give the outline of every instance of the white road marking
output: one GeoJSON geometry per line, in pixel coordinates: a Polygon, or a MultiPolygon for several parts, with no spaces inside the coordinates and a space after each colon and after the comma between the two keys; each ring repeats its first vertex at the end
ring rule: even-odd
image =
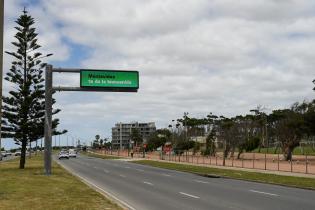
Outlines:
{"type": "Polygon", "coordinates": [[[209,182],[198,180],[193,180],[196,182],[201,183],[208,184],[209,182]]]}
{"type": "Polygon", "coordinates": [[[79,178],[89,186],[93,187],[95,189],[103,194],[103,195],[108,196],[117,201],[126,207],[131,210],[137,210],[134,208],[130,205],[124,201],[119,199],[119,198],[108,192],[98,186],[91,181],[86,178],[83,177],[74,172],[75,171],[62,164],[58,161],[56,161],[60,166],[67,170],[75,176],[79,178]]]}
{"type": "Polygon", "coordinates": [[[155,184],[153,184],[149,182],[144,181],[143,183],[153,186],[155,184]]]}
{"type": "Polygon", "coordinates": [[[105,169],[104,170],[105,173],[109,173],[109,171],[105,169]]]}
{"type": "Polygon", "coordinates": [[[253,190],[248,190],[251,192],[263,194],[274,196],[279,196],[279,195],[265,192],[253,190]]]}
{"type": "Polygon", "coordinates": [[[126,176],[121,174],[118,176],[125,178],[126,178],[126,176]]]}
{"type": "Polygon", "coordinates": [[[127,166],[124,168],[128,169],[131,167],[127,166]]]}
{"type": "Polygon", "coordinates": [[[136,169],[137,171],[144,172],[144,170],[140,169],[136,169]]]}
{"type": "Polygon", "coordinates": [[[171,175],[163,173],[161,174],[164,176],[170,177],[171,175]]]}
{"type": "Polygon", "coordinates": [[[193,195],[182,192],[179,192],[180,194],[190,197],[197,199],[201,198],[200,197],[193,195]]]}
{"type": "Polygon", "coordinates": [[[97,169],[97,167],[95,166],[92,168],[97,169]]]}

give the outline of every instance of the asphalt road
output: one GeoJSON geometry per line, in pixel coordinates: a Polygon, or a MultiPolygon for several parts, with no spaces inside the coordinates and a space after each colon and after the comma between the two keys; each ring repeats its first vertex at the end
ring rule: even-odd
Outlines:
{"type": "Polygon", "coordinates": [[[128,204],[130,209],[145,210],[204,210],[226,210],[230,209],[249,210],[311,210],[315,209],[315,191],[250,182],[220,178],[207,178],[192,174],[140,165],[120,160],[107,160],[83,156],[67,160],[58,161],[67,168],[86,180],[128,204]]]}

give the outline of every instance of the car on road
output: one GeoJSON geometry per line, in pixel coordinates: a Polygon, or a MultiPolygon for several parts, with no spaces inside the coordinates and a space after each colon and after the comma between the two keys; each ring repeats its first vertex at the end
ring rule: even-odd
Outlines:
{"type": "Polygon", "coordinates": [[[13,154],[9,151],[7,151],[6,154],[6,156],[11,156],[13,154]]]}
{"type": "Polygon", "coordinates": [[[72,157],[76,158],[76,151],[73,149],[69,149],[69,157],[71,158],[72,157]]]}
{"type": "Polygon", "coordinates": [[[2,157],[7,157],[7,156],[6,152],[2,151],[1,154],[2,157]]]}
{"type": "Polygon", "coordinates": [[[21,156],[21,151],[16,151],[14,154],[14,156],[21,156]]]}
{"type": "Polygon", "coordinates": [[[58,156],[59,159],[69,159],[69,155],[68,151],[61,151],[58,156]]]}

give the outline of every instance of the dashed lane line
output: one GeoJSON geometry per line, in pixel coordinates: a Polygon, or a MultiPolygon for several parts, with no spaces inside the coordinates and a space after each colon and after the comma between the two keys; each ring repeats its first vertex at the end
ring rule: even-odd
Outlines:
{"type": "Polygon", "coordinates": [[[199,180],[192,180],[198,183],[208,184],[210,183],[205,181],[199,180]]]}
{"type": "Polygon", "coordinates": [[[149,182],[144,181],[143,183],[149,185],[153,186],[155,184],[153,184],[149,182]]]}
{"type": "Polygon", "coordinates": [[[190,197],[197,199],[201,198],[200,197],[186,193],[182,192],[179,192],[180,194],[190,197]]]}
{"type": "Polygon", "coordinates": [[[262,194],[273,196],[279,196],[279,195],[271,193],[260,191],[252,190],[248,190],[251,192],[262,194]]]}

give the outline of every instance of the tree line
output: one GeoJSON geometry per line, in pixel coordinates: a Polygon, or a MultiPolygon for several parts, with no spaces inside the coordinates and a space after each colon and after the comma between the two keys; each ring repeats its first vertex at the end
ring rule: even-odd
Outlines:
{"type": "Polygon", "coordinates": [[[171,142],[174,152],[178,154],[186,150],[191,150],[194,152],[200,151],[202,155],[215,155],[218,148],[222,148],[224,157],[233,156],[239,157],[244,152],[249,152],[257,149],[275,147],[282,151],[286,160],[292,160],[292,152],[299,145],[302,140],[309,141],[315,141],[315,100],[309,102],[305,101],[301,103],[294,103],[290,108],[273,110],[269,113],[264,112],[261,106],[251,110],[249,114],[243,115],[239,115],[232,117],[219,116],[209,113],[205,118],[199,118],[189,117],[188,113],[184,113],[183,117],[176,120],[172,120],[173,124],[169,125],[168,129],[160,129],[150,136],[148,140],[148,150],[153,150],[164,145],[167,142],[171,142]],[[201,144],[192,139],[198,136],[206,136],[205,146],[201,149],[201,144]]]}

